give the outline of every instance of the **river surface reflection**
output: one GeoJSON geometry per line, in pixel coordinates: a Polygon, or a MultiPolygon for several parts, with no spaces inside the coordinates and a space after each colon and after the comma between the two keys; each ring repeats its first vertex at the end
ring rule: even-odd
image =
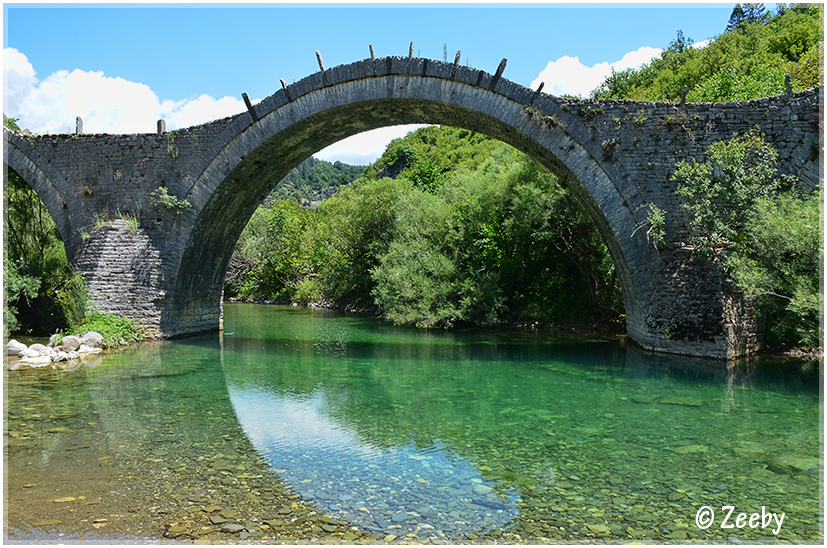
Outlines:
{"type": "Polygon", "coordinates": [[[107,532],[115,539],[158,539],[162,531],[204,541],[284,542],[294,540],[469,542],[651,541],[754,542],[823,541],[820,364],[758,358],[726,363],[649,354],[619,339],[558,336],[519,329],[428,331],[395,327],[368,317],[287,307],[227,303],[225,307],[225,333],[138,346],[105,356],[97,366],[73,371],[6,371],[5,463],[6,467],[6,541],[64,541],[107,532]],[[766,509],[786,516],[781,529],[720,527],[724,505],[748,514],[766,509]],[[720,514],[707,530],[695,526],[695,514],[705,505],[720,514]],[[241,527],[235,534],[221,531],[227,521],[241,527]]]}
{"type": "Polygon", "coordinates": [[[434,531],[453,539],[471,533],[485,532],[496,526],[503,526],[517,516],[516,490],[496,494],[491,481],[484,481],[479,470],[437,441],[429,448],[420,449],[412,442],[404,447],[379,448],[361,440],[357,433],[328,414],[328,397],[321,389],[306,397],[286,396],[255,388],[237,388],[229,381],[229,393],[239,420],[250,440],[281,477],[297,491],[331,515],[369,530],[421,535],[434,531]]]}

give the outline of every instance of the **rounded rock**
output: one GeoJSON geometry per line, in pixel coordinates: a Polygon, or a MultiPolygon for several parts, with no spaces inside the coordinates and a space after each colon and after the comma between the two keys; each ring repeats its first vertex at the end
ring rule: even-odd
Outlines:
{"type": "Polygon", "coordinates": [[[480,484],[478,484],[473,487],[473,492],[478,495],[485,495],[489,494],[493,492],[493,488],[490,487],[486,485],[480,484]]]}
{"type": "Polygon", "coordinates": [[[101,334],[97,332],[91,331],[85,334],[84,334],[80,341],[81,343],[94,348],[102,348],[103,344],[103,338],[101,334]]]}
{"type": "Polygon", "coordinates": [[[62,349],[67,352],[71,351],[75,351],[79,348],[81,343],[81,339],[75,336],[70,335],[63,338],[61,342],[62,349]]]}
{"type": "MultiPolygon", "coordinates": [[[[31,352],[37,352],[37,355],[44,356],[48,356],[50,353],[50,349],[43,345],[38,343],[30,345],[28,349],[31,352]]],[[[31,353],[30,356],[34,356],[31,353]]]]}
{"type": "Polygon", "coordinates": [[[24,344],[19,342],[14,339],[10,339],[7,344],[7,355],[19,355],[23,350],[27,350],[28,347],[24,344]]]}

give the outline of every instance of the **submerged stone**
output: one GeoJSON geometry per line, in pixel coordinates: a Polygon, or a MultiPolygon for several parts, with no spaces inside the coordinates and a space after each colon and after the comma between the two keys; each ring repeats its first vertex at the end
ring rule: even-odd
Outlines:
{"type": "Polygon", "coordinates": [[[478,484],[473,487],[473,492],[478,495],[485,495],[490,494],[494,489],[486,485],[478,484]]]}
{"type": "Polygon", "coordinates": [[[609,527],[605,525],[598,524],[594,525],[590,524],[586,524],[586,527],[592,532],[599,535],[602,534],[609,534],[611,531],[609,527]]]}
{"type": "Polygon", "coordinates": [[[696,407],[700,407],[704,404],[700,399],[688,397],[665,397],[660,399],[658,403],[674,405],[683,406],[696,407]]]}
{"type": "Polygon", "coordinates": [[[631,401],[635,403],[650,404],[656,404],[654,403],[673,405],[695,407],[699,407],[703,406],[703,401],[699,399],[690,397],[672,396],[650,395],[647,394],[643,395],[638,394],[630,397],[631,401]]]}
{"type": "Polygon", "coordinates": [[[53,498],[53,502],[57,503],[61,503],[72,502],[76,500],[76,497],[68,496],[66,497],[62,497],[54,499],[53,498]]]}
{"type": "Polygon", "coordinates": [[[660,400],[660,396],[650,395],[634,395],[629,398],[633,403],[648,404],[656,403],[660,400]]]}
{"type": "Polygon", "coordinates": [[[774,472],[781,474],[798,474],[806,472],[809,470],[816,470],[822,466],[822,461],[816,458],[804,456],[800,456],[791,454],[783,454],[775,457],[768,463],[768,467],[774,472]]]}
{"type": "Polygon", "coordinates": [[[240,524],[231,523],[224,525],[221,529],[221,531],[233,534],[239,533],[246,528],[240,524]]]}

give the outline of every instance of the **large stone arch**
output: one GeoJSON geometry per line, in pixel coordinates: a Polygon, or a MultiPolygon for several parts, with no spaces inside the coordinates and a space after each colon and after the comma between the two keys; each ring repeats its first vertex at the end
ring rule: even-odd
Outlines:
{"type": "Polygon", "coordinates": [[[238,115],[167,133],[161,122],[156,133],[133,135],[24,135],[4,128],[5,165],[19,172],[40,195],[58,225],[70,259],[84,272],[97,309],[132,318],[164,337],[216,330],[220,325],[222,281],[233,246],[254,209],[289,170],[322,147],[361,131],[398,123],[448,124],[484,133],[516,146],[556,173],[586,207],[613,256],[623,288],[629,337],[648,349],[713,357],[734,357],[760,349],[760,328],[750,310],[728,288],[721,268],[692,259],[685,213],[670,176],[679,160],[703,159],[709,144],[758,128],[778,148],[780,172],[799,175],[810,188],[822,184],[822,88],[741,103],[685,104],[587,100],[553,97],[502,79],[503,63],[494,75],[468,67],[425,59],[391,57],[361,61],[318,72],[282,89],[238,115]],[[649,205],[656,205],[667,213],[665,241],[655,250],[642,230],[649,205]],[[152,202],[160,187],[191,206],[179,208],[152,202]]]}
{"type": "Polygon", "coordinates": [[[659,256],[639,237],[631,238],[641,220],[641,212],[629,205],[628,193],[636,190],[620,167],[604,160],[601,147],[590,138],[590,132],[583,124],[552,101],[504,80],[491,84],[492,76],[473,70],[459,70],[454,79],[428,74],[428,65],[421,60],[398,59],[381,65],[391,65],[390,73],[347,79],[337,83],[324,83],[291,100],[289,87],[282,101],[264,101],[250,116],[242,116],[226,129],[219,150],[190,186],[187,197],[194,205],[194,219],[181,219],[177,242],[181,243],[177,282],[170,296],[178,304],[170,309],[176,312],[161,323],[165,330],[200,329],[217,324],[217,308],[227,264],[238,237],[254,211],[276,183],[311,154],[350,135],[383,126],[416,123],[452,125],[489,135],[520,149],[557,174],[585,206],[593,218],[614,259],[622,285],[628,322],[634,338],[634,331],[644,324],[639,304],[642,292],[648,290],[645,276],[641,276],[659,256]],[[423,74],[393,74],[392,63],[421,63],[423,74]],[[546,113],[544,119],[526,106],[534,103],[546,113]]]}

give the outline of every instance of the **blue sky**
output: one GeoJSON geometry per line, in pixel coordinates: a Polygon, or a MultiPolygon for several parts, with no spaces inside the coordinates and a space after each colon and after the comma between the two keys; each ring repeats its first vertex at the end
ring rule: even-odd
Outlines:
{"type": "MultiPolygon", "coordinates": [[[[258,101],[280,89],[280,77],[291,83],[318,70],[314,51],[321,51],[327,68],[368,57],[371,44],[378,55],[407,55],[411,41],[417,56],[443,59],[445,46],[450,61],[461,48],[462,62],[493,73],[503,57],[509,58],[504,77],[531,88],[545,80],[544,92],[586,94],[614,67],[619,70],[649,61],[671,42],[679,29],[698,43],[722,33],[735,3],[651,4],[70,4],[4,4],[4,113],[20,118],[21,124],[38,133],[73,131],[75,115],[82,115],[86,132],[126,133],[155,131],[155,121],[163,116],[172,130],[244,111],[241,92],[258,101]]],[[[377,132],[376,138],[364,137],[316,155],[328,159],[368,161],[405,128],[377,132]]]]}

